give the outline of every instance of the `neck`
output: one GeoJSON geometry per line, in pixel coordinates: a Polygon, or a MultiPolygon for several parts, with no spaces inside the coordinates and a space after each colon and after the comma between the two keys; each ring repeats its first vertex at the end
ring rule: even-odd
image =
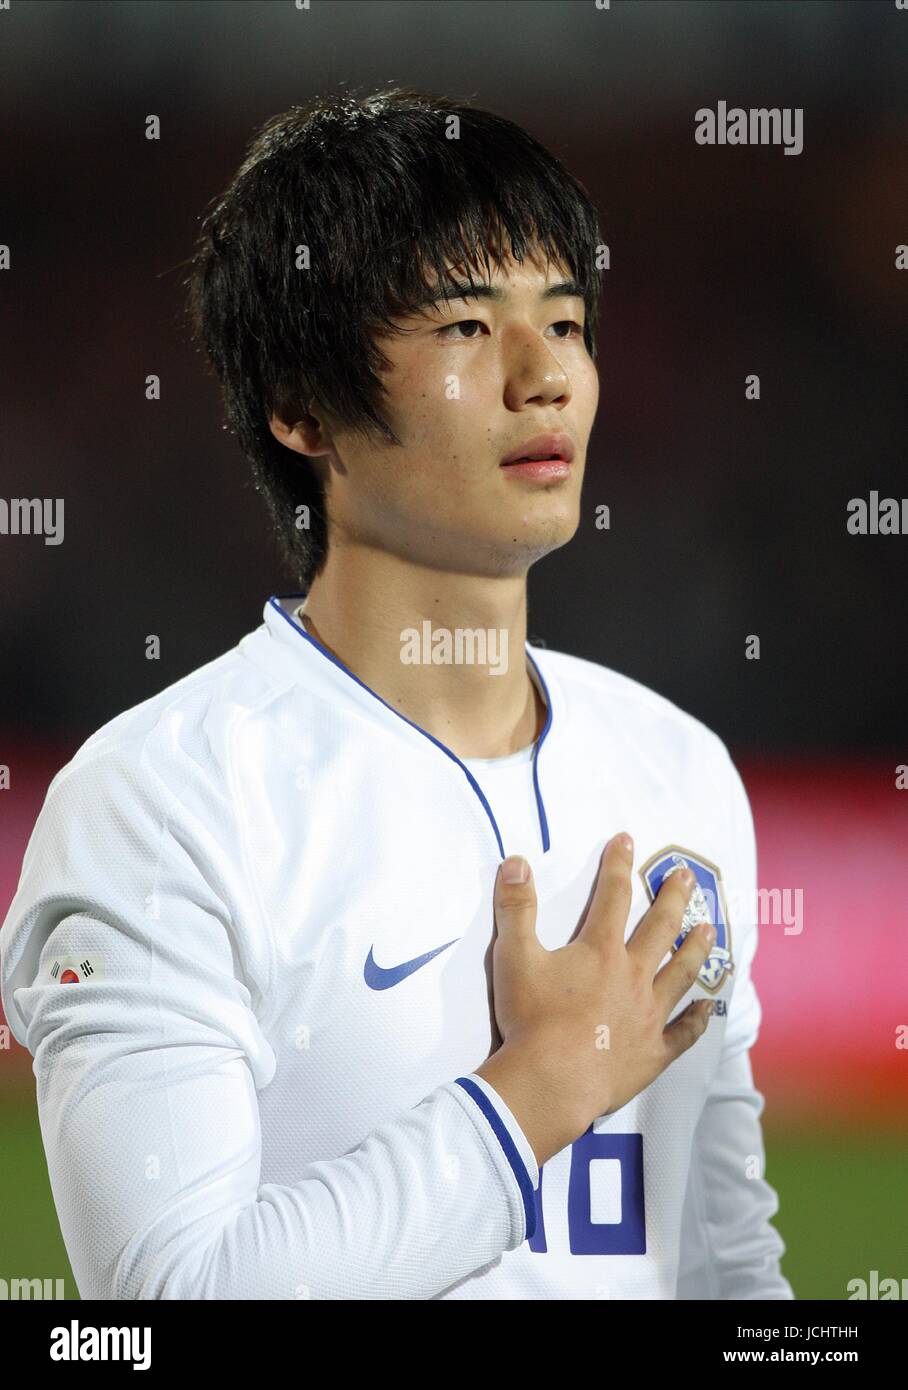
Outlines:
{"type": "Polygon", "coordinates": [[[546,717],[545,704],[530,677],[526,655],[526,575],[494,577],[438,571],[382,551],[349,543],[331,547],[323,570],[312,583],[303,608],[308,632],[394,709],[446,745],[459,758],[497,758],[520,750],[538,738],[546,717]],[[458,630],[486,637],[485,653],[480,642],[456,642],[458,630]],[[432,640],[427,644],[425,623],[430,625],[432,640]]]}

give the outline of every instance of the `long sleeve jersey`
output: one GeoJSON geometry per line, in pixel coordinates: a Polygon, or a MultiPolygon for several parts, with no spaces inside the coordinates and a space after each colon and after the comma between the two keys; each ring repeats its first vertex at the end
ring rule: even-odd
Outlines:
{"type": "Polygon", "coordinates": [[[546,648],[526,647],[527,668],[549,708],[526,785],[537,844],[507,846],[481,772],[391,707],[304,630],[291,595],[268,599],[261,624],[228,652],[98,729],[52,781],[25,855],[20,882],[0,935],[1,998],[15,1038],[32,1052],[41,1129],[62,1233],[82,1297],[113,1299],[792,1299],[778,1262],[785,1247],[771,1223],[778,1199],[763,1177],[762,1104],[748,1061],[762,1018],[750,971],[757,943],[755,836],[744,786],[720,738],[666,699],[606,667],[546,648]],[[719,933],[709,959],[673,1015],[699,996],[717,1001],[705,1034],[637,1096],[539,1167],[514,1113],[476,1071],[494,1046],[490,970],[495,872],[506,853],[524,852],[534,865],[540,942],[553,950],[569,941],[586,904],[605,839],[625,828],[635,838],[634,892],[626,935],[648,908],[664,876],[687,863],[697,881],[676,945],[695,922],[709,916],[719,933]]]}

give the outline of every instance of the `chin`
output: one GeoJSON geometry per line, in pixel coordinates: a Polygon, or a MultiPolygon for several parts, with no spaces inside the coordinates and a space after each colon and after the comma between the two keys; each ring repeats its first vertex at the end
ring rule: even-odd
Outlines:
{"type": "Polygon", "coordinates": [[[539,544],[554,548],[567,543],[577,532],[580,520],[579,507],[571,503],[551,505],[547,509],[539,505],[533,509],[525,508],[513,524],[521,529],[513,531],[513,535],[526,538],[530,544],[539,544]]]}
{"type": "Polygon", "coordinates": [[[499,531],[499,539],[504,553],[512,557],[518,554],[525,565],[530,564],[568,543],[575,535],[579,525],[579,516],[573,510],[570,515],[561,515],[532,518],[525,516],[516,519],[508,530],[499,531]]]}

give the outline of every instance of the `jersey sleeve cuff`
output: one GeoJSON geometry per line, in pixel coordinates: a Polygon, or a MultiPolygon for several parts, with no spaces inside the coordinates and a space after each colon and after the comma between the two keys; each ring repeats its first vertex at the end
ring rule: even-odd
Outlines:
{"type": "Polygon", "coordinates": [[[521,1196],[525,1221],[525,1240],[533,1236],[536,1226],[536,1206],[535,1191],[539,1182],[539,1171],[533,1150],[512,1112],[497,1091],[483,1078],[475,1074],[456,1078],[455,1090],[461,1095],[471,1097],[468,1103],[482,1114],[498,1148],[515,1180],[521,1196]]]}

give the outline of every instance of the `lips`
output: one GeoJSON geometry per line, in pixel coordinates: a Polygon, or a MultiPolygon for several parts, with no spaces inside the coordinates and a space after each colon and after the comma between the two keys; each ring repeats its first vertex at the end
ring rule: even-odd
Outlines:
{"type": "Polygon", "coordinates": [[[568,435],[562,433],[537,436],[517,446],[501,460],[501,466],[527,461],[550,460],[554,459],[569,463],[573,460],[575,451],[573,442],[568,435]]]}

